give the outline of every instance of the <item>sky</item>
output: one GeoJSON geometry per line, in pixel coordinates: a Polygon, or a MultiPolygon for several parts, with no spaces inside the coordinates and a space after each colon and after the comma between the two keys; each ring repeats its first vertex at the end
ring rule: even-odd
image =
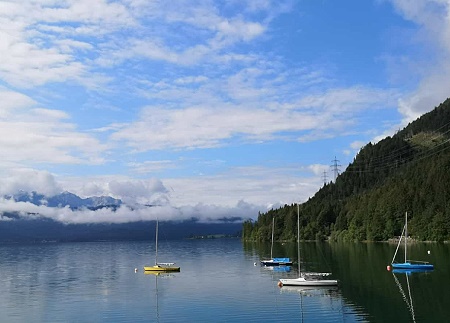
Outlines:
{"type": "Polygon", "coordinates": [[[152,204],[155,208],[97,212],[39,207],[0,198],[0,212],[11,211],[35,212],[64,223],[124,222],[154,219],[187,219],[193,217],[208,220],[234,216],[256,219],[259,213],[288,204],[305,202],[327,182],[334,180],[335,166],[342,173],[363,146],[391,135],[445,100],[450,92],[450,0],[231,0],[227,1],[89,0],[0,0],[0,196],[32,190],[50,197],[67,190],[84,198],[103,195],[121,199],[129,205],[152,204]]]}

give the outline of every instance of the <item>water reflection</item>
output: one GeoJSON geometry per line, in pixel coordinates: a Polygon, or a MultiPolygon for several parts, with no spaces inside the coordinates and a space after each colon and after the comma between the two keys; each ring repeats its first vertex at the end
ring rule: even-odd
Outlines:
{"type": "MultiPolygon", "coordinates": [[[[392,259],[393,246],[387,243],[344,243],[322,242],[301,242],[300,246],[302,254],[306,256],[307,261],[302,261],[301,266],[311,271],[329,269],[340,283],[339,290],[345,305],[369,322],[407,322],[412,320],[411,312],[405,310],[405,303],[392,276],[393,272],[386,270],[386,263],[392,259]]],[[[447,268],[450,268],[450,244],[443,244],[437,243],[427,244],[416,243],[410,250],[411,257],[421,258],[426,257],[428,261],[435,264],[434,271],[419,272],[413,271],[394,271],[402,285],[405,293],[407,294],[407,284],[405,276],[408,275],[414,299],[414,322],[446,322],[450,316],[450,308],[446,303],[450,296],[450,291],[443,282],[449,281],[450,273],[447,268]]],[[[244,243],[244,252],[253,259],[263,254],[268,247],[259,242],[252,245],[244,243]]],[[[295,248],[289,249],[289,245],[274,245],[274,248],[286,248],[286,255],[295,261],[297,252],[295,248]]],[[[291,274],[273,273],[274,280],[291,274]]],[[[290,273],[297,271],[295,265],[290,273]]]]}
{"type": "Polygon", "coordinates": [[[280,292],[283,293],[298,293],[305,296],[331,297],[335,297],[336,298],[340,296],[338,292],[338,286],[284,286],[280,287],[280,292]]]}
{"type": "MultiPolygon", "coordinates": [[[[319,271],[329,268],[340,282],[338,289],[306,289],[277,287],[278,279],[296,275],[296,265],[289,272],[269,270],[259,266],[260,245],[243,244],[238,240],[172,241],[167,256],[183,265],[183,271],[179,273],[153,275],[134,272],[134,268],[141,268],[154,256],[148,242],[54,244],[18,246],[0,246],[0,322],[146,322],[153,321],[166,322],[185,321],[208,322],[292,322],[301,316],[304,321],[315,322],[409,322],[446,322],[450,316],[450,308],[447,304],[450,297],[450,291],[444,282],[449,281],[450,245],[441,244],[415,245],[411,253],[429,251],[436,270],[431,273],[394,273],[386,271],[386,263],[392,257],[392,247],[387,244],[361,244],[301,243],[302,254],[307,255],[307,260],[300,265],[308,271],[319,271]],[[408,302],[404,300],[393,274],[401,286],[408,302]],[[413,317],[408,304],[414,305],[413,317]]],[[[292,243],[292,249],[287,245],[281,245],[294,260],[297,254],[296,243],[292,243]]]]}
{"type": "Polygon", "coordinates": [[[298,294],[298,303],[300,307],[300,322],[343,322],[347,320],[345,317],[344,313],[350,311],[343,299],[337,286],[287,286],[280,287],[280,294],[298,294]]]}
{"type": "Polygon", "coordinates": [[[394,269],[391,271],[395,274],[405,274],[410,275],[416,273],[416,274],[421,273],[430,273],[434,271],[434,269],[394,269]]]}
{"type": "Polygon", "coordinates": [[[290,272],[291,270],[291,266],[261,266],[264,270],[276,272],[290,272]]]}
{"type": "Polygon", "coordinates": [[[415,314],[413,301],[412,290],[410,284],[410,275],[420,275],[428,273],[432,273],[433,269],[393,269],[392,273],[395,283],[398,288],[403,300],[406,304],[409,311],[411,315],[412,322],[416,322],[416,318],[415,314]],[[396,275],[403,276],[404,275],[406,283],[405,290],[396,275]]]}
{"type": "Polygon", "coordinates": [[[395,282],[398,287],[403,299],[405,302],[411,314],[412,321],[416,323],[415,317],[413,303],[409,281],[409,280],[408,276],[411,275],[411,272],[407,272],[403,273],[405,274],[407,285],[407,296],[402,287],[394,272],[393,275],[395,282]]]}
{"type": "Polygon", "coordinates": [[[158,282],[159,279],[169,279],[175,277],[176,273],[156,272],[148,271],[144,271],[144,275],[153,276],[154,276],[155,280],[155,304],[156,322],[160,322],[159,299],[159,295],[158,282]]]}

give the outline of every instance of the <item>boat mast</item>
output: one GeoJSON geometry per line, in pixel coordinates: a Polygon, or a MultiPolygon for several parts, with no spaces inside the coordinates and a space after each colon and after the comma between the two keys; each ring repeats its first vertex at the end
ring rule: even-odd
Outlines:
{"type": "Polygon", "coordinates": [[[155,246],[156,244],[155,262],[155,266],[156,265],[158,264],[157,260],[158,254],[158,220],[156,220],[156,235],[155,237],[156,241],[155,246]]]}
{"type": "Polygon", "coordinates": [[[297,229],[298,227],[297,233],[298,251],[298,267],[299,277],[301,277],[300,260],[300,232],[299,215],[299,204],[297,204],[297,229]]]}
{"type": "Polygon", "coordinates": [[[408,235],[407,228],[407,222],[408,220],[407,213],[406,211],[405,218],[406,218],[405,223],[405,264],[407,261],[407,239],[408,235]]]}
{"type": "Polygon", "coordinates": [[[391,263],[394,263],[394,261],[396,257],[398,251],[401,244],[401,240],[403,239],[405,230],[405,224],[404,227],[403,227],[401,235],[398,241],[397,247],[392,260],[391,263]]]}
{"type": "Polygon", "coordinates": [[[272,230],[271,245],[271,259],[273,259],[273,251],[274,235],[274,218],[273,216],[272,226],[272,230]]]}

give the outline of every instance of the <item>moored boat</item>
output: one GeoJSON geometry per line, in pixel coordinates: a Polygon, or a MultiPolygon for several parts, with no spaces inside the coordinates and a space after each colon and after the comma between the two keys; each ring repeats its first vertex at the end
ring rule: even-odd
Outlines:
{"type": "Polygon", "coordinates": [[[155,249],[155,265],[153,266],[144,266],[144,271],[161,272],[179,272],[181,268],[177,266],[176,267],[174,262],[158,262],[158,231],[159,223],[157,219],[156,224],[156,228],[155,249]]]}
{"type": "Polygon", "coordinates": [[[297,203],[297,219],[298,255],[298,267],[299,277],[291,279],[287,278],[283,279],[279,279],[279,287],[286,286],[337,286],[338,281],[333,279],[323,279],[324,276],[332,275],[329,273],[316,273],[310,272],[301,274],[300,257],[300,231],[299,210],[299,206],[297,203]]]}
{"type": "Polygon", "coordinates": [[[273,258],[273,254],[274,234],[274,217],[272,220],[272,226],[271,247],[271,252],[270,259],[265,260],[261,260],[260,263],[263,266],[290,266],[293,264],[289,257],[279,257],[273,258]]]}
{"type": "Polygon", "coordinates": [[[424,261],[415,261],[407,259],[407,248],[408,226],[408,215],[406,211],[405,218],[405,223],[395,252],[391,264],[392,269],[415,270],[433,270],[434,266],[428,262],[424,261]],[[400,245],[402,241],[404,238],[404,262],[394,262],[400,245]]]}

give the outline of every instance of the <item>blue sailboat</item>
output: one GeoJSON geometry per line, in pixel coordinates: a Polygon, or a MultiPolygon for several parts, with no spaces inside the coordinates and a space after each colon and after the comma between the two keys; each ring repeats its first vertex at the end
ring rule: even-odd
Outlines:
{"type": "Polygon", "coordinates": [[[271,254],[270,259],[262,260],[260,262],[262,266],[290,266],[293,264],[289,257],[283,257],[273,258],[273,253],[274,233],[274,219],[273,217],[272,225],[272,229],[271,248],[271,254]]]}
{"type": "Polygon", "coordinates": [[[405,219],[405,223],[398,245],[391,263],[391,267],[395,270],[395,269],[399,269],[412,271],[421,270],[433,270],[434,266],[428,262],[422,261],[415,261],[407,259],[407,236],[408,215],[406,211],[405,219]],[[404,262],[394,262],[400,245],[403,237],[405,241],[404,244],[404,262]]]}

